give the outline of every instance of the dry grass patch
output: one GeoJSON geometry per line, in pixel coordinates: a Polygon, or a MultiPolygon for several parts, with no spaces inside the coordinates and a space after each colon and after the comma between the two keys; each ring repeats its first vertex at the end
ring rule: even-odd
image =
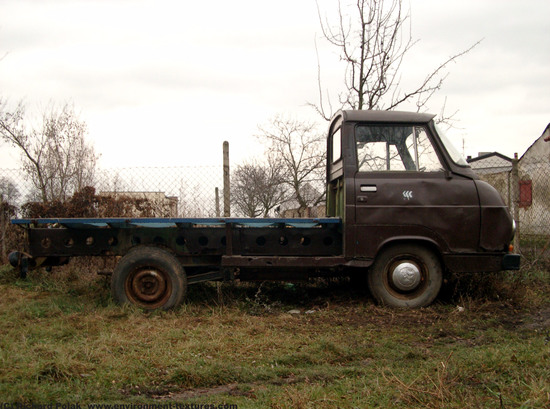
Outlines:
{"type": "Polygon", "coordinates": [[[231,403],[243,408],[467,407],[543,407],[549,404],[550,357],[547,283],[531,289],[537,298],[532,304],[516,299],[469,295],[440,301],[432,307],[413,311],[388,309],[375,306],[368,297],[352,292],[346,283],[323,285],[262,285],[224,286],[222,303],[214,286],[202,285],[191,289],[190,300],[176,311],[149,313],[130,307],[119,307],[112,304],[102,279],[74,280],[74,273],[33,274],[23,283],[6,268],[0,272],[0,320],[0,395],[4,401],[25,403],[72,402],[108,402],[153,403],[157,402],[231,403]],[[299,310],[300,314],[288,314],[292,310],[299,310]]]}

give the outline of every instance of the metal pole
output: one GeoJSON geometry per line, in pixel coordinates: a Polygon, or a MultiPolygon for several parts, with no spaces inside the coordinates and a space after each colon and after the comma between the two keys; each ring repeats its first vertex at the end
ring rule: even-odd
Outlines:
{"type": "Polygon", "coordinates": [[[230,217],[231,213],[230,208],[230,177],[229,154],[229,144],[226,140],[223,144],[223,174],[224,180],[223,178],[224,187],[223,185],[224,203],[224,217],[230,217]]]}
{"type": "MultiPolygon", "coordinates": [[[[223,144],[223,205],[224,217],[230,217],[231,214],[230,209],[230,176],[229,153],[229,143],[225,140],[223,144]]],[[[231,226],[228,222],[226,225],[226,245],[228,249],[228,253],[232,254],[232,233],[231,226]]],[[[223,295],[221,287],[221,282],[217,282],[217,295],[219,304],[223,304],[223,295]]],[[[216,187],[217,207],[216,212],[219,214],[219,193],[216,187]]]]}
{"type": "Polygon", "coordinates": [[[518,155],[516,152],[512,161],[512,170],[511,174],[512,178],[511,184],[512,196],[511,205],[512,203],[512,210],[513,218],[516,224],[516,233],[514,237],[514,249],[517,254],[520,250],[520,236],[521,232],[520,227],[519,197],[519,164],[518,155]]]}

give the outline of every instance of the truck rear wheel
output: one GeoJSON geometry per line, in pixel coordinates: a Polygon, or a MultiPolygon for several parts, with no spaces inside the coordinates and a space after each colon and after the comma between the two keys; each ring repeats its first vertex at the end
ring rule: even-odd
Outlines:
{"type": "Polygon", "coordinates": [[[427,306],[435,299],[439,292],[442,284],[442,271],[441,264],[438,258],[433,252],[422,246],[410,244],[403,244],[390,247],[384,250],[376,259],[368,274],[368,282],[371,293],[379,303],[393,307],[416,308],[427,306]]]}
{"type": "Polygon", "coordinates": [[[111,291],[113,299],[120,304],[133,304],[150,310],[159,309],[165,310],[178,306],[184,299],[187,287],[187,281],[184,269],[175,257],[165,250],[154,247],[137,247],[124,256],[119,262],[113,272],[111,284],[111,291]]]}

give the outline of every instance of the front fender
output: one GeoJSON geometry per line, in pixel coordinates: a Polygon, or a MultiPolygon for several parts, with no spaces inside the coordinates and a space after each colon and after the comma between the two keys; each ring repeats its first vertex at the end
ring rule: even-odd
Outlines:
{"type": "Polygon", "coordinates": [[[479,244],[481,249],[487,251],[507,251],[514,232],[513,219],[499,192],[492,186],[486,182],[479,180],[475,180],[476,187],[478,191],[480,206],[480,237],[479,244]]]}

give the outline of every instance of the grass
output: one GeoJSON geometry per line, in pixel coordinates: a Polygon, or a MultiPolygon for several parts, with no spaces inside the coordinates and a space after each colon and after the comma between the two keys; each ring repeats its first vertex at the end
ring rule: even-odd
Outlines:
{"type": "Polygon", "coordinates": [[[115,306],[110,300],[108,287],[102,277],[79,276],[71,269],[53,273],[33,272],[24,282],[10,269],[0,267],[0,403],[183,403],[233,405],[241,408],[464,408],[541,408],[550,406],[550,282],[547,270],[484,277],[472,276],[452,281],[437,303],[428,308],[414,311],[394,310],[375,306],[368,296],[355,293],[346,282],[310,285],[270,284],[223,285],[221,301],[214,285],[202,284],[191,287],[189,301],[176,311],[147,313],[136,308],[115,306]]]}

